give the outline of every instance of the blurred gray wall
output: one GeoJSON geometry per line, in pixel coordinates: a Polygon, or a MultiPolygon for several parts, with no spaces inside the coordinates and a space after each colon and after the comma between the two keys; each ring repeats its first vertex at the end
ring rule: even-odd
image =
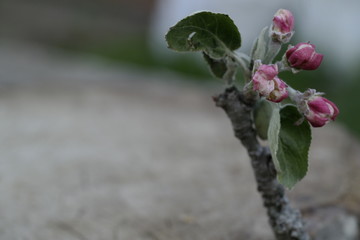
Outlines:
{"type": "Polygon", "coordinates": [[[130,35],[141,35],[146,31],[155,0],[91,0],[30,0],[0,0],[0,38],[6,38],[37,41],[43,43],[60,43],[69,42],[81,44],[88,42],[98,42],[124,38],[130,35]]]}

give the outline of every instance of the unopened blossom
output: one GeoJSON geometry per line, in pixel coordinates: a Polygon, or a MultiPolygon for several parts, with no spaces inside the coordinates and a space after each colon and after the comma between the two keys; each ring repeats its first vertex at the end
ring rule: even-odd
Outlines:
{"type": "Polygon", "coordinates": [[[314,95],[307,100],[307,108],[308,108],[304,115],[305,115],[305,117],[310,123],[313,127],[321,127],[328,123],[331,120],[335,120],[335,119],[339,113],[339,110],[335,104],[329,100],[323,97],[314,95]]]}
{"type": "Polygon", "coordinates": [[[277,77],[276,77],[273,79],[274,83],[274,89],[267,98],[269,100],[273,102],[280,102],[284,99],[288,97],[287,85],[286,85],[284,81],[277,77]]]}
{"type": "Polygon", "coordinates": [[[277,65],[267,65],[263,64],[265,65],[260,65],[256,72],[254,74],[252,78],[253,84],[253,90],[259,92],[260,95],[266,97],[269,101],[276,102],[280,102],[287,97],[288,97],[287,86],[281,79],[277,77],[278,71],[277,65]]]}
{"type": "Polygon", "coordinates": [[[275,14],[273,20],[273,22],[270,34],[273,39],[279,42],[284,43],[288,43],[291,38],[294,32],[293,30],[294,28],[294,19],[293,15],[289,10],[283,9],[279,9],[275,14]]]}
{"type": "Polygon", "coordinates": [[[315,45],[308,43],[300,43],[290,48],[286,51],[286,58],[289,65],[294,68],[298,69],[309,70],[313,70],[317,69],[320,65],[322,61],[323,57],[323,55],[316,52],[315,49],[315,45]]]}

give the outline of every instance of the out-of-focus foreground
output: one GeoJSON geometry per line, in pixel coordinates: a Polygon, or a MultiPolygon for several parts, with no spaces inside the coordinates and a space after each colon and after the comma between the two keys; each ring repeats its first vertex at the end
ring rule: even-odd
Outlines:
{"type": "MultiPolygon", "coordinates": [[[[103,5],[94,1],[91,6],[85,1],[33,1],[9,0],[1,2],[0,81],[0,214],[0,238],[41,240],[56,239],[166,240],[187,239],[225,240],[248,239],[271,239],[272,236],[246,153],[233,136],[229,122],[224,113],[213,105],[210,96],[220,91],[222,87],[191,81],[172,73],[151,71],[93,57],[94,51],[74,51],[75,47],[91,46],[86,50],[106,45],[125,36],[144,34],[152,8],[149,1],[134,1],[133,5],[124,2],[104,1],[103,5]],[[71,46],[71,52],[63,51],[71,46]]],[[[360,213],[359,168],[360,151],[358,141],[341,125],[332,123],[324,128],[315,130],[310,157],[310,174],[290,192],[294,204],[301,208],[309,222],[309,231],[318,235],[317,239],[356,240],[358,234],[358,217],[360,213]]],[[[119,51],[124,54],[126,49],[119,51]]]]}

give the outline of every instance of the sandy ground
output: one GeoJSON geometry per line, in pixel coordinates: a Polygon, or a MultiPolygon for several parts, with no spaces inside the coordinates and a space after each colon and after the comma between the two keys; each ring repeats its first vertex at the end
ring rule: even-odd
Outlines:
{"type": "MultiPolygon", "coordinates": [[[[257,192],[252,172],[246,152],[233,136],[230,125],[222,110],[214,107],[210,97],[220,89],[181,83],[178,78],[171,75],[143,73],[133,70],[106,65],[95,60],[86,60],[48,52],[41,49],[5,42],[0,45],[0,238],[6,240],[16,239],[29,240],[104,240],[232,240],[245,239],[252,240],[273,239],[260,198],[257,192]]],[[[313,208],[333,205],[343,207],[355,212],[360,209],[357,185],[360,181],[358,176],[360,154],[357,141],[335,123],[314,132],[309,175],[290,192],[295,205],[305,210],[305,215],[311,215],[313,208]]]]}

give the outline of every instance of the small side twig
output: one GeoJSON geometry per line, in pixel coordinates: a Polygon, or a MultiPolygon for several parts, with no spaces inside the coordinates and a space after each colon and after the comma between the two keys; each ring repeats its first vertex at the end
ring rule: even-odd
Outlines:
{"type": "Polygon", "coordinates": [[[264,205],[266,208],[270,223],[277,240],[309,240],[310,238],[304,229],[304,225],[299,211],[291,207],[285,193],[284,187],[276,180],[276,172],[269,149],[260,145],[257,139],[251,115],[251,111],[255,103],[253,98],[248,98],[235,87],[229,87],[222,93],[214,98],[216,105],[224,110],[232,124],[236,139],[237,137],[248,151],[260,194],[262,195],[264,205]]]}

